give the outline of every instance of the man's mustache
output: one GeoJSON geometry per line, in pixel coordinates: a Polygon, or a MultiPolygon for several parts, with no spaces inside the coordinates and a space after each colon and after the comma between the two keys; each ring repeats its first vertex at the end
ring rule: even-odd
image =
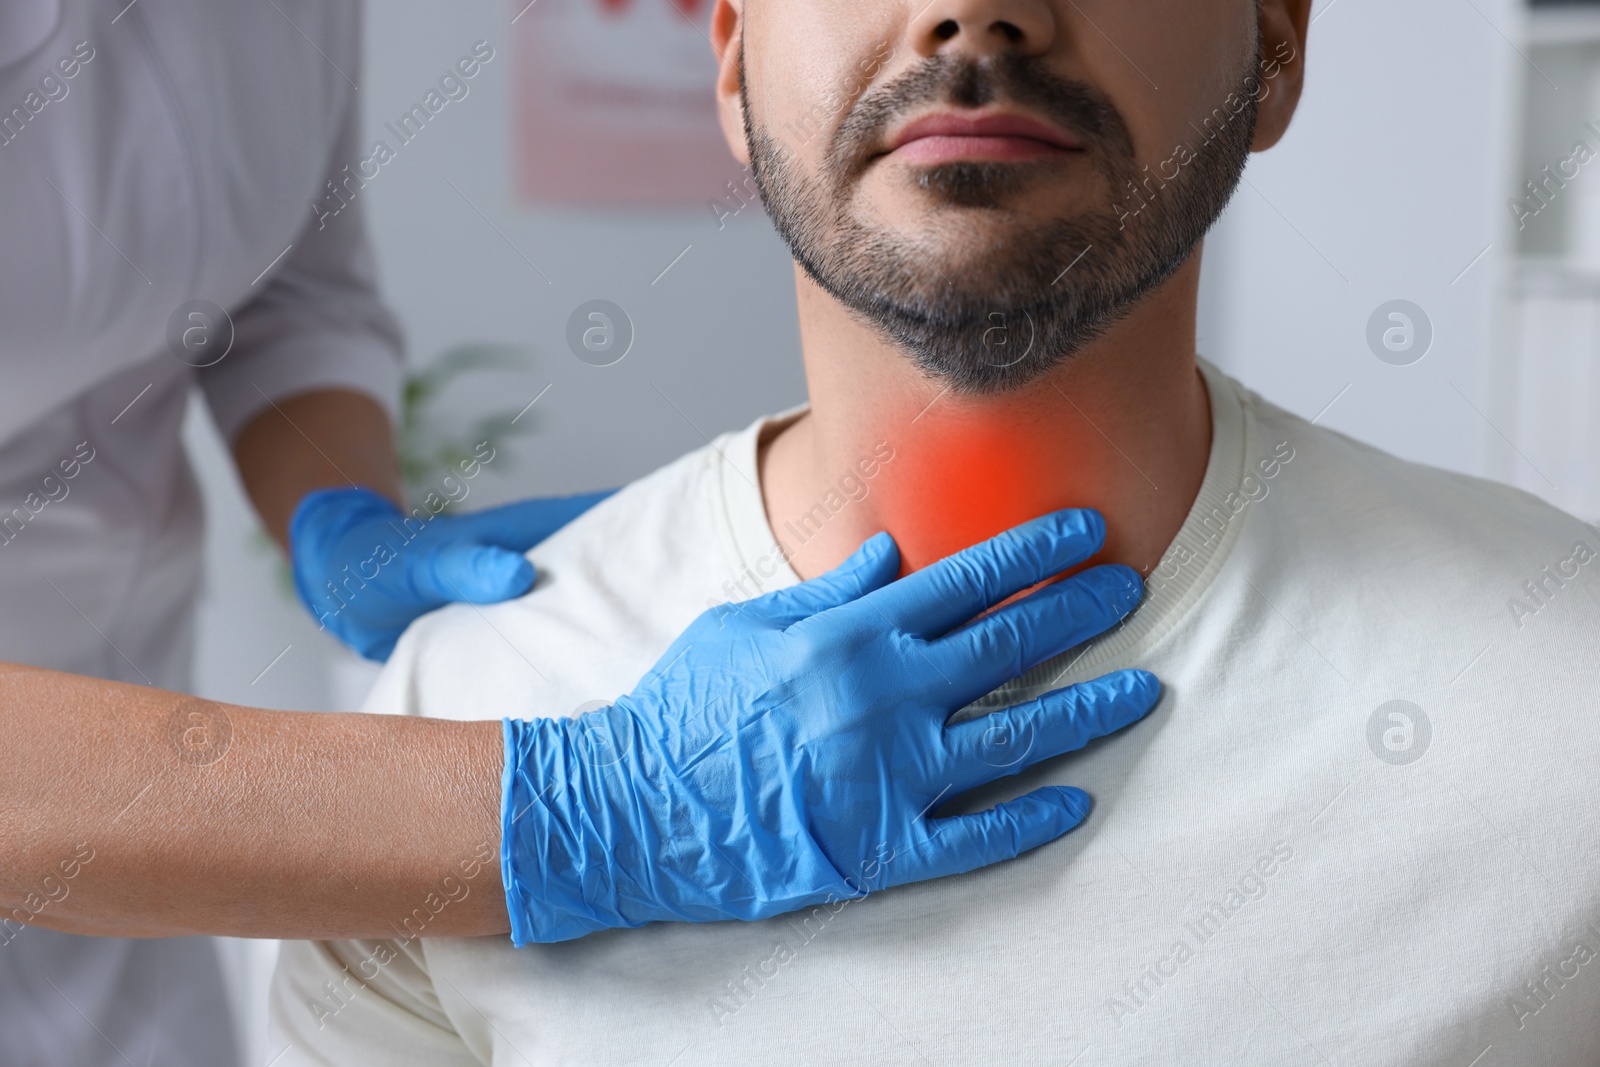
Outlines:
{"type": "Polygon", "coordinates": [[[847,182],[857,178],[885,142],[887,130],[903,116],[934,103],[974,108],[997,102],[1011,103],[1055,124],[1079,138],[1087,149],[1106,151],[1130,159],[1135,155],[1132,139],[1119,112],[1103,94],[1088,84],[1059,76],[1037,58],[1008,54],[980,59],[935,55],[884,85],[863,95],[845,116],[830,143],[828,155],[829,171],[847,182]]]}

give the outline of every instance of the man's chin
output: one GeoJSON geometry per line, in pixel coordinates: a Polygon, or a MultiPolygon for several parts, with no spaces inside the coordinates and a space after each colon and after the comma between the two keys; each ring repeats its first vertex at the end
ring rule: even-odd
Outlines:
{"type": "Polygon", "coordinates": [[[881,172],[884,198],[891,205],[897,203],[926,212],[991,213],[1016,217],[1033,225],[1059,223],[1067,216],[1082,212],[1088,205],[1099,205],[1103,211],[1112,199],[1105,182],[1077,153],[1068,156],[1019,163],[961,162],[929,167],[887,164],[881,172]]]}
{"type": "Polygon", "coordinates": [[[901,308],[909,318],[959,322],[986,322],[989,313],[1011,307],[1036,307],[1061,294],[1051,292],[1050,280],[1083,246],[1073,249],[1060,266],[1055,266],[1055,256],[1009,231],[1010,227],[936,227],[895,232],[882,225],[869,232],[858,230],[847,240],[857,258],[850,264],[830,263],[830,277],[824,287],[848,305],[901,308]]]}

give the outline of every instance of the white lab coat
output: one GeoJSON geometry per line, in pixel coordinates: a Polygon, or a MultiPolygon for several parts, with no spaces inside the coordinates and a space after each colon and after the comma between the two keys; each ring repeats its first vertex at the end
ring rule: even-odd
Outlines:
{"type": "MultiPolygon", "coordinates": [[[[395,410],[402,370],[395,322],[377,298],[357,198],[335,217],[313,208],[362,156],[356,138],[359,24],[353,0],[0,0],[0,659],[155,685],[185,688],[200,564],[201,513],[179,434],[191,385],[198,384],[224,436],[230,438],[271,401],[319,387],[358,388],[395,410]],[[230,314],[235,341],[222,362],[198,371],[169,352],[169,318],[192,300],[210,301],[230,314]]],[[[214,954],[206,940],[140,941],[71,938],[31,927],[0,945],[0,1067],[16,1064],[227,1064],[235,1058],[214,954]]]]}

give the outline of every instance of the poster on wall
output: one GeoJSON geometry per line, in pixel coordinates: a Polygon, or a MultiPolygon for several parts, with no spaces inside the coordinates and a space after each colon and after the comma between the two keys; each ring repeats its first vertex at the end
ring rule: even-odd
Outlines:
{"type": "Polygon", "coordinates": [[[512,0],[514,45],[517,69],[514,80],[515,184],[520,199],[530,204],[611,207],[702,207],[738,169],[723,139],[716,115],[714,85],[716,66],[709,41],[711,0],[512,0]]]}

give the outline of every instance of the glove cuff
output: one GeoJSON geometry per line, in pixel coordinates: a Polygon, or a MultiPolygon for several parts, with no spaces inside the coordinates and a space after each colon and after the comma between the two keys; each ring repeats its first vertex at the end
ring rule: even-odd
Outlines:
{"type": "Polygon", "coordinates": [[[502,776],[501,827],[501,873],[514,946],[521,948],[535,939],[535,933],[528,917],[528,908],[522,880],[516,873],[516,861],[514,817],[524,802],[520,798],[524,790],[519,789],[519,720],[503,719],[504,764],[502,776]]]}
{"type": "Polygon", "coordinates": [[[565,941],[607,928],[640,926],[616,911],[614,886],[607,851],[589,830],[584,797],[580,762],[570,747],[566,720],[539,719],[529,721],[504,719],[505,765],[502,781],[502,871],[514,945],[565,941]]]}

